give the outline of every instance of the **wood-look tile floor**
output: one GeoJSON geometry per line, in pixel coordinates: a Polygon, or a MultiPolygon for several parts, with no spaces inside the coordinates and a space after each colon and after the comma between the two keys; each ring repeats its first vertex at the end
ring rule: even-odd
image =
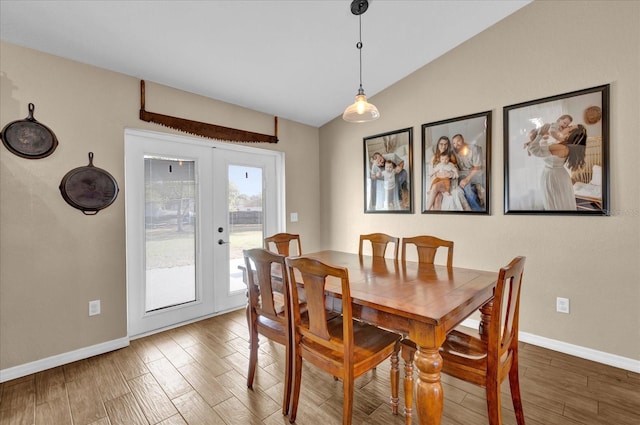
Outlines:
{"type": "MultiPolygon", "coordinates": [[[[259,425],[288,424],[288,419],[281,414],[281,404],[284,348],[262,337],[254,390],[245,388],[248,362],[248,335],[244,311],[237,311],[132,341],[129,347],[0,384],[0,425],[75,425],[200,424],[259,425]]],[[[528,425],[640,425],[640,375],[522,343],[520,354],[521,391],[528,425]]],[[[342,383],[310,366],[305,365],[297,425],[341,424],[342,398],[342,383]]],[[[389,404],[389,361],[357,379],[353,424],[382,425],[405,424],[404,417],[391,415],[389,404]]],[[[445,404],[442,425],[487,425],[485,398],[483,389],[443,375],[445,404]]],[[[516,424],[506,382],[503,386],[503,416],[505,425],[516,424]]]]}

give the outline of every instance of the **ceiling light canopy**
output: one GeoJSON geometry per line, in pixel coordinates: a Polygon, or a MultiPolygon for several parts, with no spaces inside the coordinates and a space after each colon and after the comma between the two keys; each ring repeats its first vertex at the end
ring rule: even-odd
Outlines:
{"type": "Polygon", "coordinates": [[[351,12],[359,17],[359,41],[356,45],[359,52],[360,70],[360,83],[358,91],[353,104],[346,108],[343,114],[343,119],[348,122],[360,123],[372,121],[379,118],[380,115],[377,108],[372,104],[368,102],[362,86],[362,26],[361,21],[362,15],[368,8],[368,0],[353,0],[351,4],[351,12]]]}

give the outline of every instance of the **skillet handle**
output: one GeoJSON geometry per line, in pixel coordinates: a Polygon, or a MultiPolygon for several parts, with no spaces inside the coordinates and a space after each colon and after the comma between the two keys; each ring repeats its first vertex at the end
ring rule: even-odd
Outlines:
{"type": "Polygon", "coordinates": [[[34,115],[35,106],[33,103],[29,103],[28,106],[29,115],[28,116],[26,119],[30,121],[34,121],[35,120],[34,115]]]}
{"type": "Polygon", "coordinates": [[[82,210],[83,214],[88,215],[95,215],[100,211],[90,211],[82,210]]]}

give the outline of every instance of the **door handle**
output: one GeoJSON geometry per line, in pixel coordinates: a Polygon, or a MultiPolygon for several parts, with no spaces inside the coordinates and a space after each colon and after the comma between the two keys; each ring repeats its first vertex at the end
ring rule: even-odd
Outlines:
{"type": "Polygon", "coordinates": [[[218,242],[219,245],[228,244],[229,244],[229,242],[222,240],[224,239],[219,239],[218,242]]]}

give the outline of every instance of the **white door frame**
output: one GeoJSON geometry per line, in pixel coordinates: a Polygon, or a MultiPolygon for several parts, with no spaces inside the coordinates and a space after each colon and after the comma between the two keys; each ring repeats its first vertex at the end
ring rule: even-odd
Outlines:
{"type": "MultiPolygon", "coordinates": [[[[213,188],[215,201],[213,207],[214,239],[214,282],[228,281],[230,272],[240,274],[235,261],[231,262],[230,253],[231,229],[229,205],[229,174],[230,166],[257,168],[262,169],[262,207],[263,237],[279,232],[278,221],[273,219],[272,214],[277,214],[278,208],[273,202],[277,202],[278,192],[276,185],[266,183],[277,181],[278,170],[275,161],[277,156],[254,152],[216,148],[213,157],[213,179],[217,182],[227,182],[227,184],[215,184],[213,188]],[[229,271],[229,265],[237,269],[229,271]]],[[[214,303],[215,311],[220,312],[229,311],[246,305],[246,286],[232,291],[229,285],[216,284],[214,291],[214,303]]]]}
{"type": "Polygon", "coordinates": [[[226,153],[243,152],[272,156],[275,162],[276,172],[276,195],[272,205],[275,211],[276,233],[285,229],[285,201],[284,152],[275,151],[216,141],[206,141],[199,138],[126,128],[125,133],[125,183],[125,195],[126,209],[127,291],[128,332],[130,337],[144,335],[221,313],[215,299],[218,285],[203,285],[203,276],[219,276],[213,268],[220,267],[220,261],[210,261],[216,257],[214,251],[217,247],[218,235],[214,228],[213,211],[213,197],[222,195],[213,188],[215,181],[213,166],[214,151],[221,150],[226,153]],[[211,149],[210,160],[200,159],[202,165],[197,173],[200,184],[198,191],[210,191],[212,196],[201,196],[198,233],[196,270],[198,299],[188,306],[176,306],[157,312],[146,313],[144,306],[144,244],[140,235],[144,228],[144,189],[132,182],[137,181],[144,181],[144,154],[163,154],[163,145],[171,145],[175,148],[176,142],[185,146],[180,148],[180,154],[189,156],[191,150],[202,152],[202,147],[211,149]],[[154,146],[149,150],[143,149],[144,146],[154,146]]]}

